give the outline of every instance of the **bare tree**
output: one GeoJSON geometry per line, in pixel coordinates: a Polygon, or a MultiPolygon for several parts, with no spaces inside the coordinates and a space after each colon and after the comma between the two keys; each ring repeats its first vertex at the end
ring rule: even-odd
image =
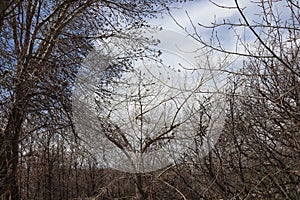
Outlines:
{"type": "Polygon", "coordinates": [[[237,0],[231,6],[221,5],[213,2],[218,8],[235,10],[241,18],[234,22],[229,19],[224,19],[214,22],[209,26],[191,21],[195,31],[200,28],[213,30],[213,34],[208,40],[198,32],[190,33],[192,37],[211,51],[220,52],[238,57],[235,71],[227,71],[230,75],[228,81],[227,100],[228,104],[226,121],[222,135],[214,150],[205,158],[194,163],[198,180],[197,187],[202,189],[197,195],[203,198],[255,198],[274,199],[281,198],[292,199],[299,198],[299,145],[299,64],[298,60],[299,54],[299,2],[290,0],[284,1],[261,1],[249,3],[256,8],[256,15],[250,15],[246,7],[242,7],[237,0]],[[237,47],[231,49],[227,48],[218,30],[227,26],[236,40],[237,47]]]}
{"type": "MultiPolygon", "coordinates": [[[[75,104],[78,115],[78,125],[83,139],[97,155],[101,163],[107,163],[107,167],[112,167],[118,169],[135,173],[136,197],[142,199],[147,197],[147,191],[143,183],[144,179],[142,173],[161,169],[179,160],[192,144],[198,146],[201,155],[205,155],[210,147],[216,140],[220,132],[213,130],[218,126],[215,120],[222,115],[222,109],[214,109],[221,106],[219,99],[215,98],[213,103],[209,106],[211,98],[207,94],[203,95],[202,90],[205,84],[215,78],[216,74],[204,71],[206,62],[198,72],[191,66],[168,66],[159,60],[160,50],[157,51],[157,57],[149,55],[140,55],[138,61],[128,67],[123,61],[120,65],[114,56],[103,55],[108,52],[112,54],[116,53],[114,43],[126,46],[126,52],[138,52],[139,46],[136,38],[117,38],[122,42],[107,43],[110,48],[101,51],[92,55],[86,63],[88,69],[84,69],[78,81],[78,100],[75,104]],[[206,122],[201,121],[206,117],[211,119],[206,122]],[[192,67],[193,73],[188,71],[192,67]],[[117,66],[119,71],[114,70],[117,66]],[[206,129],[206,132],[200,129],[206,129]]],[[[133,63],[136,56],[124,56],[122,47],[117,52],[117,58],[130,59],[133,63]]],[[[167,181],[162,182],[171,188],[167,181]]]]}
{"type": "MultiPolygon", "coordinates": [[[[0,157],[0,194],[2,199],[20,199],[20,194],[18,190],[17,171],[20,152],[19,144],[29,137],[32,132],[61,130],[65,127],[70,126],[70,94],[74,77],[82,59],[92,48],[92,41],[96,39],[102,39],[136,26],[142,26],[145,22],[145,18],[162,9],[163,3],[148,1],[125,2],[95,1],[91,0],[83,1],[53,1],[32,0],[28,1],[10,1],[1,7],[0,20],[1,33],[0,37],[1,53],[1,67],[0,71],[1,77],[1,123],[0,144],[1,148],[0,157]],[[26,124],[31,124],[32,130],[25,129],[26,124]]],[[[77,137],[65,135],[61,137],[77,137]]],[[[32,142],[38,141],[35,137],[32,142]]]]}

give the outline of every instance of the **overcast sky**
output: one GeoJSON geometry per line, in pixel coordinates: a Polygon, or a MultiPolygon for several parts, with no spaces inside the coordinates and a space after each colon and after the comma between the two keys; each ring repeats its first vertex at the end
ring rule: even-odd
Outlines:
{"type": "MultiPolygon", "coordinates": [[[[230,22],[234,22],[238,23],[241,18],[242,23],[243,21],[237,9],[233,9],[221,8],[215,5],[208,0],[196,0],[192,1],[188,1],[185,3],[176,3],[171,7],[178,7],[171,9],[171,13],[179,24],[192,34],[194,31],[192,27],[190,22],[189,17],[196,27],[199,34],[204,37],[209,37],[212,30],[200,28],[197,23],[200,23],[206,25],[211,25],[211,22],[217,21],[218,22],[223,22],[223,20],[230,20],[230,22]]],[[[261,8],[251,0],[239,0],[238,2],[239,6],[243,9],[244,14],[251,23],[254,21],[259,22],[262,20],[259,15],[261,11],[261,8]]],[[[186,34],[174,21],[171,17],[167,15],[163,15],[154,20],[150,20],[152,24],[161,26],[165,29],[175,31],[179,33],[186,34]]],[[[225,46],[230,49],[235,49],[235,38],[232,31],[227,28],[229,27],[219,27],[218,31],[220,38],[225,46]]],[[[284,1],[271,1],[274,10],[282,19],[290,17],[290,12],[286,6],[284,1]]],[[[235,7],[235,4],[233,0],[212,0],[217,4],[226,7],[235,7]]],[[[250,31],[244,32],[245,29],[241,28],[237,29],[241,35],[250,41],[254,41],[254,36],[250,31]]],[[[176,40],[170,34],[169,40],[176,40]]]]}
{"type": "MultiPolygon", "coordinates": [[[[205,25],[211,25],[211,23],[215,21],[220,22],[224,19],[228,19],[233,22],[237,22],[239,15],[236,9],[228,9],[220,8],[215,5],[207,0],[196,0],[194,1],[189,1],[185,3],[177,3],[172,7],[178,7],[171,9],[171,13],[178,23],[183,27],[190,33],[193,34],[194,32],[193,28],[191,24],[190,19],[194,24],[197,29],[197,32],[203,36],[208,38],[211,33],[211,29],[203,29],[198,26],[198,22],[205,25]]],[[[188,34],[180,27],[179,27],[171,17],[167,15],[162,15],[155,20],[151,20],[150,24],[161,26],[166,30],[170,30],[186,35],[188,34]]],[[[234,48],[234,37],[231,31],[230,32],[226,27],[217,29],[220,34],[221,40],[223,40],[225,46],[230,49],[234,48]]],[[[245,11],[249,15],[253,15],[256,6],[248,0],[242,0],[238,2],[242,7],[246,7],[245,11]]],[[[224,0],[216,0],[214,1],[220,5],[227,6],[234,6],[234,1],[224,0]]],[[[169,41],[176,40],[176,35],[167,37],[169,41]]],[[[251,38],[251,35],[247,36],[251,38]]]]}

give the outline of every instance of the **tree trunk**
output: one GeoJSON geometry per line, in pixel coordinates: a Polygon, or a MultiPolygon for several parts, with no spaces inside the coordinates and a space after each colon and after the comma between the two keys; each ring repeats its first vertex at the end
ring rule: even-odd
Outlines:
{"type": "Polygon", "coordinates": [[[15,100],[11,110],[8,117],[8,121],[6,127],[4,131],[0,136],[0,144],[1,148],[0,155],[0,194],[1,200],[18,200],[20,199],[18,187],[17,170],[18,163],[19,141],[19,137],[21,132],[25,109],[26,102],[26,98],[28,90],[24,89],[25,84],[24,82],[17,85],[15,91],[15,100]]]}
{"type": "Polygon", "coordinates": [[[147,196],[144,190],[143,189],[142,179],[142,175],[141,173],[137,173],[135,177],[136,179],[136,199],[139,200],[143,200],[147,198],[147,196]]]}

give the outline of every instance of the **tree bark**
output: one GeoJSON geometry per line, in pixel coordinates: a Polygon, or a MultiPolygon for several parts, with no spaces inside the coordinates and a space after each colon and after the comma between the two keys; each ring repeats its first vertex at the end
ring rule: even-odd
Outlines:
{"type": "Polygon", "coordinates": [[[0,153],[0,194],[1,200],[19,200],[20,198],[18,187],[17,170],[18,163],[19,143],[19,139],[22,129],[22,124],[24,119],[25,107],[27,103],[27,98],[28,90],[24,87],[26,84],[24,81],[16,86],[15,93],[15,100],[11,110],[9,114],[8,121],[4,133],[1,134],[0,139],[0,146],[2,147],[0,153]]]}
{"type": "Polygon", "coordinates": [[[139,200],[143,200],[147,198],[147,196],[143,188],[142,178],[142,174],[141,173],[137,173],[135,177],[136,179],[136,199],[139,200]]]}

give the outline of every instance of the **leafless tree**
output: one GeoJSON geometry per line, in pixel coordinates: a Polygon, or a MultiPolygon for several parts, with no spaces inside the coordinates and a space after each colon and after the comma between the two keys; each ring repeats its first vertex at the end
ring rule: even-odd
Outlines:
{"type": "MultiPolygon", "coordinates": [[[[18,190],[17,173],[19,158],[22,153],[19,145],[27,140],[36,143],[43,132],[49,132],[49,141],[55,141],[55,134],[62,138],[72,140],[77,137],[71,127],[71,131],[61,131],[71,126],[70,115],[71,108],[70,97],[75,74],[82,60],[92,48],[92,41],[96,39],[100,40],[134,27],[142,26],[145,22],[145,17],[150,16],[163,8],[164,2],[141,1],[121,2],[86,0],[88,1],[66,1],[62,0],[54,1],[30,0],[28,1],[11,1],[1,2],[0,25],[1,65],[0,72],[1,80],[0,85],[1,89],[1,121],[0,144],[1,148],[0,157],[0,194],[2,199],[20,199],[20,194],[18,190]],[[35,138],[30,137],[35,132],[35,138]],[[64,133],[74,133],[68,135],[64,133]]],[[[21,148],[34,147],[30,144],[26,144],[21,148]]],[[[50,146],[44,147],[50,151],[50,146]]],[[[51,195],[47,198],[52,199],[51,195]]]]}
{"type": "MultiPolygon", "coordinates": [[[[247,7],[243,7],[235,0],[232,6],[221,5],[212,1],[218,8],[235,10],[241,18],[234,22],[227,19],[214,22],[209,26],[190,21],[196,32],[189,34],[197,41],[211,51],[220,52],[237,57],[236,70],[229,71],[229,77],[227,87],[227,115],[223,132],[214,150],[211,151],[207,157],[194,163],[195,172],[197,176],[196,186],[201,189],[197,196],[204,198],[238,198],[249,199],[253,198],[276,199],[284,198],[289,199],[299,198],[299,104],[299,64],[298,60],[299,54],[299,2],[290,0],[284,1],[264,1],[252,2],[251,5],[256,7],[256,15],[249,14],[247,7]],[[232,31],[232,35],[237,38],[235,50],[226,48],[218,29],[227,27],[232,31]],[[209,40],[197,32],[199,28],[214,30],[209,40]],[[248,39],[242,35],[252,35],[255,39],[248,39]]],[[[185,180],[190,179],[189,175],[185,175],[185,180]]]]}

